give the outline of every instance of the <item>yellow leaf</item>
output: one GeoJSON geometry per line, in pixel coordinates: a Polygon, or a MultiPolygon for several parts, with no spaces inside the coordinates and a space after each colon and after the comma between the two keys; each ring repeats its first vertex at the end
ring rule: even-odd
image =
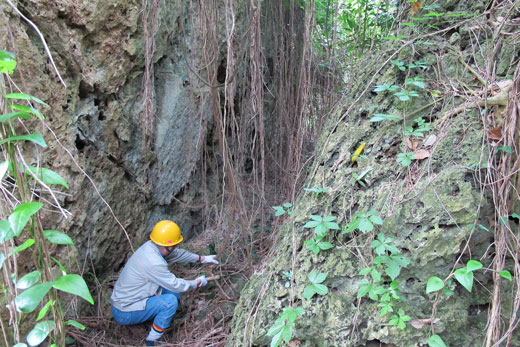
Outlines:
{"type": "Polygon", "coordinates": [[[361,155],[366,144],[366,142],[362,142],[360,146],[355,150],[353,155],[352,156],[351,161],[354,162],[355,162],[357,158],[361,155]]]}

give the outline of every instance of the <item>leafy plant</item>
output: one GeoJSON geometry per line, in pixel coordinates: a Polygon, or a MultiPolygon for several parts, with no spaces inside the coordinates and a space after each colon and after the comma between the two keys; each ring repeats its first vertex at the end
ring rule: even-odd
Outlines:
{"type": "Polygon", "coordinates": [[[393,95],[398,97],[400,101],[409,101],[412,97],[416,97],[420,95],[417,92],[405,89],[402,89],[398,92],[393,95]]]}
{"type": "Polygon", "coordinates": [[[428,345],[431,347],[447,347],[447,346],[439,335],[435,334],[434,334],[429,338],[428,342],[428,345]]]}
{"type": "Polygon", "coordinates": [[[333,221],[337,218],[334,216],[328,216],[322,217],[318,215],[311,215],[312,220],[307,222],[304,226],[304,228],[313,228],[317,238],[321,239],[326,236],[328,229],[336,230],[340,229],[337,223],[333,221]]]}
{"type": "Polygon", "coordinates": [[[270,347],[278,347],[283,341],[288,344],[292,338],[293,330],[296,321],[299,315],[303,314],[305,312],[303,308],[299,307],[292,309],[289,307],[285,307],[280,317],[276,320],[267,333],[268,336],[272,336],[270,347]]]}
{"type": "Polygon", "coordinates": [[[431,130],[430,123],[426,123],[424,119],[420,117],[414,120],[414,122],[418,125],[415,129],[411,126],[406,126],[405,129],[405,134],[406,136],[410,136],[423,137],[425,132],[427,132],[431,130]]]}
{"type": "Polygon", "coordinates": [[[290,287],[290,282],[292,278],[292,273],[291,271],[287,271],[282,275],[282,279],[285,279],[286,281],[284,285],[286,288],[290,287]]]}
{"type": "Polygon", "coordinates": [[[325,241],[321,241],[321,239],[317,239],[313,240],[309,239],[304,242],[308,249],[310,249],[313,253],[318,254],[319,254],[321,250],[326,250],[330,249],[334,247],[331,243],[325,241]]]}
{"type": "Polygon", "coordinates": [[[315,294],[322,295],[326,295],[328,292],[328,287],[322,284],[325,280],[327,276],[327,273],[318,273],[314,270],[308,275],[308,280],[311,284],[304,288],[304,298],[308,300],[312,298],[315,294]]]}
{"type": "Polygon", "coordinates": [[[397,315],[392,315],[390,319],[389,324],[393,326],[397,326],[398,328],[403,329],[406,327],[406,322],[410,320],[412,318],[405,314],[404,310],[403,309],[399,309],[397,315]]]}
{"type": "Polygon", "coordinates": [[[387,114],[383,114],[377,113],[379,114],[374,114],[372,118],[370,118],[369,122],[380,122],[386,120],[401,120],[402,118],[402,116],[387,114]]]}
{"type": "Polygon", "coordinates": [[[397,85],[391,85],[387,83],[382,84],[384,85],[377,85],[375,89],[372,90],[375,92],[380,92],[388,90],[389,91],[396,91],[400,89],[401,88],[397,85]]]}
{"type": "Polygon", "coordinates": [[[396,66],[399,70],[404,71],[406,70],[406,67],[404,62],[396,60],[391,60],[391,63],[396,66]]]}
{"type": "Polygon", "coordinates": [[[412,162],[412,161],[416,159],[413,152],[409,152],[407,153],[399,153],[398,152],[396,161],[399,163],[401,163],[401,165],[406,167],[410,165],[412,162]]]}
{"type": "Polygon", "coordinates": [[[353,172],[352,171],[352,176],[356,182],[362,186],[362,187],[366,187],[366,185],[364,181],[363,180],[366,175],[367,174],[374,169],[370,167],[370,168],[365,169],[358,175],[357,173],[353,172]]]}
{"type": "Polygon", "coordinates": [[[275,216],[280,216],[285,214],[286,212],[289,216],[290,215],[294,212],[289,210],[292,206],[292,204],[287,202],[288,203],[285,203],[281,206],[272,206],[272,207],[275,211],[275,216]]]}
{"type": "Polygon", "coordinates": [[[412,78],[407,78],[405,81],[405,85],[413,85],[419,88],[424,89],[426,88],[426,85],[423,78],[419,76],[416,76],[412,78]]]}
{"type": "MultiPolygon", "coordinates": [[[[15,150],[15,146],[24,143],[30,143],[43,148],[48,147],[41,133],[17,134],[14,129],[29,128],[16,126],[11,123],[36,118],[43,120],[44,116],[34,105],[49,107],[46,103],[31,95],[17,92],[4,94],[3,111],[9,108],[11,112],[0,115],[0,122],[4,131],[0,142],[1,150],[6,160],[0,163],[0,182],[5,179],[13,182],[10,194],[14,201],[5,204],[4,214],[8,217],[0,221],[0,242],[5,250],[9,250],[8,254],[0,253],[0,266],[7,275],[3,280],[4,304],[15,309],[10,312],[13,322],[13,336],[19,336],[18,325],[21,321],[22,315],[35,311],[47,298],[36,319],[37,322],[52,314],[52,319],[46,319],[36,324],[26,337],[27,343],[32,346],[40,344],[51,334],[51,346],[64,345],[65,335],[65,324],[84,329],[81,324],[74,321],[64,321],[57,290],[81,297],[93,305],[94,302],[84,279],[78,274],[68,274],[64,266],[56,259],[50,257],[47,250],[50,244],[63,245],[73,245],[73,240],[67,235],[57,230],[43,230],[38,214],[44,207],[45,199],[34,200],[29,192],[39,190],[38,184],[43,183],[43,188],[47,189],[51,186],[59,185],[68,188],[67,182],[58,174],[50,169],[30,166],[27,162],[38,162],[22,157],[21,151],[15,150]],[[54,262],[58,263],[62,273],[58,278],[50,278],[47,269],[54,266],[54,262]],[[19,267],[17,253],[33,253],[24,259],[34,259],[34,264],[27,263],[19,267]],[[19,269],[32,267],[32,271],[22,276],[18,273],[19,269]],[[12,244],[19,244],[15,249],[12,244]],[[20,100],[27,105],[19,104],[20,100]]],[[[11,74],[17,65],[14,55],[5,51],[0,51],[0,73],[11,74]]],[[[16,346],[26,346],[23,342],[16,346]]]]}
{"type": "Polygon", "coordinates": [[[455,270],[454,275],[455,279],[470,292],[472,291],[473,281],[473,271],[480,269],[483,265],[479,262],[474,260],[469,260],[466,265],[466,267],[455,270]]]}
{"type": "Polygon", "coordinates": [[[351,220],[343,230],[341,234],[349,233],[357,229],[363,233],[365,233],[374,230],[374,224],[381,225],[383,222],[377,211],[373,210],[370,210],[366,212],[358,212],[353,215],[351,220]]]}

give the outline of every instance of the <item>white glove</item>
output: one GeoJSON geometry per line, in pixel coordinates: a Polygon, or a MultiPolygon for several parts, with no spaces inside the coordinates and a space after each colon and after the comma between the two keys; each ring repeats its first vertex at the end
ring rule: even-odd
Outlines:
{"type": "Polygon", "coordinates": [[[202,287],[207,285],[208,281],[207,281],[205,276],[203,275],[196,278],[197,283],[200,279],[200,285],[199,283],[198,287],[202,287]]]}
{"type": "Polygon", "coordinates": [[[202,264],[212,263],[215,264],[219,264],[219,262],[215,259],[216,255],[208,255],[203,257],[201,261],[202,264]]]}

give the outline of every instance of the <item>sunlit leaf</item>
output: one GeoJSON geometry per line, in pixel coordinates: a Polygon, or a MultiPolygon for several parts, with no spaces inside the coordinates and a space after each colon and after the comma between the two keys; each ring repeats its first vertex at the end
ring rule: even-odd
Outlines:
{"type": "Polygon", "coordinates": [[[70,293],[81,297],[90,303],[94,305],[94,301],[84,280],[80,275],[74,274],[70,274],[59,277],[54,283],[53,287],[62,291],[70,293]]]}
{"type": "Polygon", "coordinates": [[[436,334],[435,334],[431,336],[428,341],[428,345],[431,347],[447,347],[446,345],[440,336],[436,334]]]}
{"type": "Polygon", "coordinates": [[[25,112],[30,113],[43,120],[44,118],[44,116],[36,109],[32,107],[20,105],[9,105],[9,106],[11,109],[25,112]]]}
{"type": "Polygon", "coordinates": [[[42,208],[43,204],[38,202],[26,202],[17,206],[8,219],[11,228],[15,236],[19,236],[21,232],[25,227],[32,216],[42,208]]]}
{"type": "Polygon", "coordinates": [[[470,271],[474,271],[479,269],[483,267],[482,263],[479,262],[474,260],[469,260],[466,265],[467,270],[470,271]]]}
{"type": "Polygon", "coordinates": [[[7,241],[11,239],[15,236],[14,233],[11,228],[9,222],[4,220],[0,220],[0,243],[3,242],[7,241]]]}
{"type": "Polygon", "coordinates": [[[23,276],[16,284],[16,288],[22,290],[29,288],[40,281],[41,277],[40,271],[36,270],[35,270],[23,276]]]}
{"type": "Polygon", "coordinates": [[[34,143],[42,147],[46,148],[47,146],[43,137],[41,134],[30,134],[28,135],[13,136],[2,140],[0,140],[0,145],[4,144],[5,143],[17,141],[29,141],[34,143]]]}
{"type": "Polygon", "coordinates": [[[47,313],[51,307],[54,303],[54,301],[53,300],[49,300],[39,312],[38,317],[37,315],[36,321],[38,321],[42,319],[47,313]]]}
{"type": "Polygon", "coordinates": [[[32,246],[35,242],[35,240],[31,238],[29,239],[27,239],[23,244],[9,252],[8,257],[12,256],[12,255],[20,252],[32,246]]]}
{"type": "Polygon", "coordinates": [[[27,341],[30,346],[38,346],[46,339],[50,332],[54,330],[54,321],[44,321],[37,324],[29,333],[27,337],[27,341]]]}
{"type": "Polygon", "coordinates": [[[504,278],[510,280],[508,281],[512,281],[512,277],[511,273],[507,270],[503,270],[499,272],[500,276],[504,278]]]}
{"type": "Polygon", "coordinates": [[[0,115],[0,123],[15,118],[28,119],[32,119],[32,117],[29,113],[25,112],[15,112],[11,113],[0,115]]]}
{"type": "Polygon", "coordinates": [[[16,99],[25,100],[34,101],[43,105],[50,106],[44,102],[40,99],[36,97],[23,93],[11,93],[9,94],[4,95],[5,98],[12,99],[16,99]]]}
{"type": "Polygon", "coordinates": [[[25,313],[29,313],[35,310],[38,305],[43,298],[51,288],[53,283],[51,282],[46,282],[34,286],[24,291],[15,298],[14,302],[16,307],[18,311],[25,313]]]}
{"type": "Polygon", "coordinates": [[[69,320],[65,322],[68,326],[69,325],[73,326],[81,330],[85,330],[87,328],[84,325],[74,320],[69,320]]]}
{"type": "Polygon", "coordinates": [[[470,292],[471,292],[473,283],[473,272],[469,271],[465,268],[460,268],[462,269],[458,269],[454,272],[454,276],[458,282],[462,285],[470,292]]]}
{"type": "Polygon", "coordinates": [[[39,168],[31,167],[30,167],[26,170],[31,172],[39,178],[44,183],[48,185],[61,185],[65,187],[65,188],[69,188],[69,187],[66,181],[57,173],[49,169],[45,168],[37,167],[39,168]]]}
{"type": "Polygon", "coordinates": [[[43,231],[45,238],[50,242],[54,244],[68,244],[72,245],[73,241],[69,236],[62,232],[54,230],[46,230],[44,231],[43,231]]]}
{"type": "Polygon", "coordinates": [[[435,292],[443,288],[444,286],[444,282],[440,278],[436,276],[433,276],[428,279],[426,289],[426,294],[428,294],[432,292],[435,292]]]}

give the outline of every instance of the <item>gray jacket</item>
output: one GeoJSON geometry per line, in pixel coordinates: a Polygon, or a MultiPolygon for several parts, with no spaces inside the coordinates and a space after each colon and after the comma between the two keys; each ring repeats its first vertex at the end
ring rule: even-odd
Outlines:
{"type": "Polygon", "coordinates": [[[181,293],[197,287],[197,282],[194,280],[185,280],[177,277],[168,270],[168,263],[178,262],[183,263],[194,262],[198,260],[199,256],[183,249],[176,249],[165,259],[159,251],[159,247],[150,240],[141,246],[130,258],[125,265],[114,287],[110,300],[113,306],[124,312],[145,310],[147,298],[157,294],[160,288],[164,288],[172,292],[181,293]]]}

